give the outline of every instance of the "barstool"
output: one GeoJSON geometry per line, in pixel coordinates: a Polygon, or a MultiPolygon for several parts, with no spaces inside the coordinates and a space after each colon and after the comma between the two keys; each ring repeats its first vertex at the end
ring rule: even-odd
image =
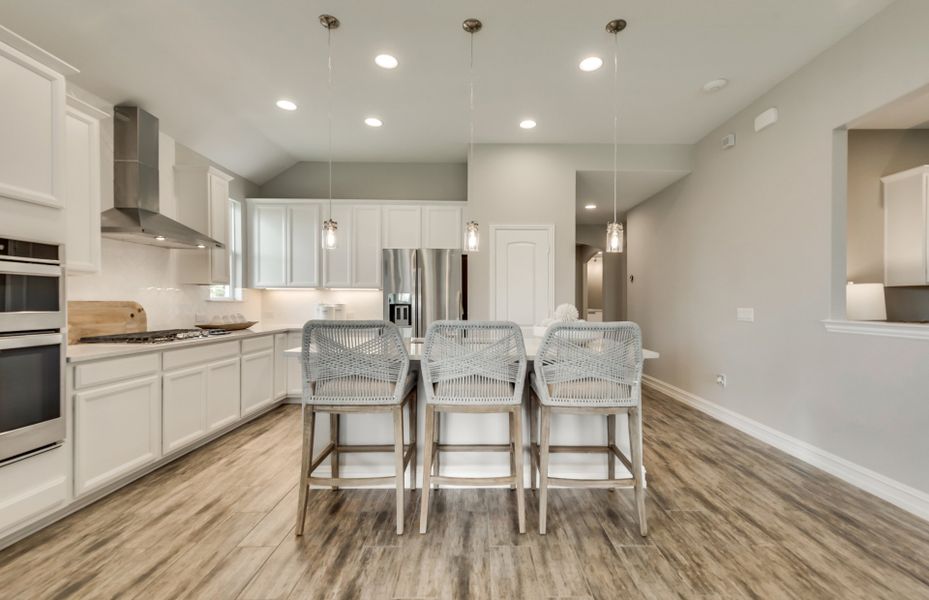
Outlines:
{"type": "Polygon", "coordinates": [[[605,323],[565,323],[552,325],[544,336],[535,360],[530,392],[530,433],[531,485],[536,488],[536,468],[540,473],[539,532],[546,533],[548,487],[551,482],[574,487],[621,488],[634,489],[641,536],[647,536],[644,475],[642,452],[641,376],[643,363],[641,333],[637,324],[630,322],[605,323]],[[606,415],[608,440],[606,446],[550,446],[551,420],[554,413],[606,415]],[[549,477],[549,461],[550,453],[606,453],[608,457],[608,479],[577,479],[549,477]],[[617,448],[615,436],[617,414],[626,414],[629,426],[631,457],[626,456],[617,448]],[[615,462],[618,458],[633,476],[625,479],[615,479],[615,462]],[[541,418],[541,442],[539,442],[536,421],[537,404],[541,418]]]}
{"type": "Polygon", "coordinates": [[[410,488],[416,487],[416,373],[409,373],[409,358],[400,333],[394,324],[384,321],[350,321],[314,320],[304,325],[302,352],[304,386],[303,393],[304,430],[299,502],[295,535],[303,535],[308,491],[311,485],[328,485],[335,491],[340,485],[396,483],[396,527],[398,535],[403,533],[405,492],[403,478],[407,465],[411,465],[410,488]],[[343,445],[339,439],[340,413],[390,412],[393,417],[394,443],[385,445],[343,445]],[[339,468],[340,454],[352,452],[394,452],[395,475],[380,477],[340,477],[339,468]],[[318,457],[313,457],[314,432],[317,413],[330,413],[330,441],[318,457]],[[331,477],[313,477],[313,473],[324,460],[331,456],[331,477]],[[409,407],[409,444],[404,444],[403,406],[409,407]]]}
{"type": "Polygon", "coordinates": [[[438,321],[431,324],[427,330],[422,361],[422,369],[426,398],[424,468],[421,504],[420,532],[425,534],[427,526],[431,484],[473,485],[477,486],[507,484],[516,489],[519,532],[525,533],[525,508],[523,476],[522,417],[522,401],[527,362],[521,329],[512,322],[438,321]],[[440,414],[455,413],[507,413],[509,421],[509,444],[442,444],[439,438],[440,414]],[[497,451],[510,453],[510,475],[499,477],[463,477],[441,476],[438,470],[438,453],[450,451],[475,452],[497,451]]]}

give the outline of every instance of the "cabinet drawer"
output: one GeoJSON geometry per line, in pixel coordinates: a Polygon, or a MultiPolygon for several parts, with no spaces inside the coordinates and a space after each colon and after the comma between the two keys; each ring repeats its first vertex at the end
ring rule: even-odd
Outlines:
{"type": "Polygon", "coordinates": [[[264,336],[246,339],[242,341],[242,353],[246,354],[273,349],[274,341],[274,336],[271,335],[264,336]]]}
{"type": "Polygon", "coordinates": [[[163,365],[165,372],[176,368],[185,367],[238,355],[239,351],[239,343],[234,341],[208,344],[178,350],[166,351],[163,356],[163,365]]]}
{"type": "Polygon", "coordinates": [[[78,364],[75,368],[74,380],[75,390],[138,377],[158,372],[160,368],[160,353],[154,352],[121,358],[104,360],[83,364],[78,364]]]}
{"type": "Polygon", "coordinates": [[[65,448],[61,446],[32,457],[21,460],[0,468],[0,533],[17,528],[63,504],[67,499],[67,458],[65,448]]]}

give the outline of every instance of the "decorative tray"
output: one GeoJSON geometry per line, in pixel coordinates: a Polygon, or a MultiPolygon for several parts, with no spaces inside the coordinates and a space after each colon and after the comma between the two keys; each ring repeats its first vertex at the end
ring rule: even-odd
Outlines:
{"type": "Polygon", "coordinates": [[[196,324],[195,326],[201,329],[219,329],[227,331],[234,331],[247,329],[257,324],[257,321],[243,321],[245,322],[229,323],[196,324]]]}

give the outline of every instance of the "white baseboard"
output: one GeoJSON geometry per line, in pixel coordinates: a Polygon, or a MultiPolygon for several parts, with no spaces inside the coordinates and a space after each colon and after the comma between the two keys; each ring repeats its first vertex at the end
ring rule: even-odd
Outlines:
{"type": "Polygon", "coordinates": [[[796,438],[651,376],[642,375],[645,386],[696,409],[761,441],[766,443],[899,507],[921,518],[929,520],[929,494],[911,487],[796,438]]]}

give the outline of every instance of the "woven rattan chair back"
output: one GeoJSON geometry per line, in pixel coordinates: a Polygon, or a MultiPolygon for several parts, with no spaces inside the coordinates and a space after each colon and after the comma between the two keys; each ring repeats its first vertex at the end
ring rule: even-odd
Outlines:
{"type": "Polygon", "coordinates": [[[540,401],[544,404],[574,406],[639,406],[641,402],[641,389],[640,382],[643,363],[641,332],[637,324],[630,322],[610,322],[606,323],[563,323],[552,325],[545,334],[534,362],[534,369],[540,401]]]}
{"type": "Polygon", "coordinates": [[[426,336],[422,364],[422,370],[427,402],[437,404],[519,404],[522,398],[527,365],[526,353],[522,333],[517,324],[511,322],[453,321],[436,321],[429,326],[426,336]]]}
{"type": "Polygon", "coordinates": [[[312,320],[304,325],[302,352],[304,384],[303,401],[310,404],[371,404],[400,403],[403,399],[404,385],[409,369],[409,357],[398,329],[394,324],[386,321],[358,321],[312,320]]]}

